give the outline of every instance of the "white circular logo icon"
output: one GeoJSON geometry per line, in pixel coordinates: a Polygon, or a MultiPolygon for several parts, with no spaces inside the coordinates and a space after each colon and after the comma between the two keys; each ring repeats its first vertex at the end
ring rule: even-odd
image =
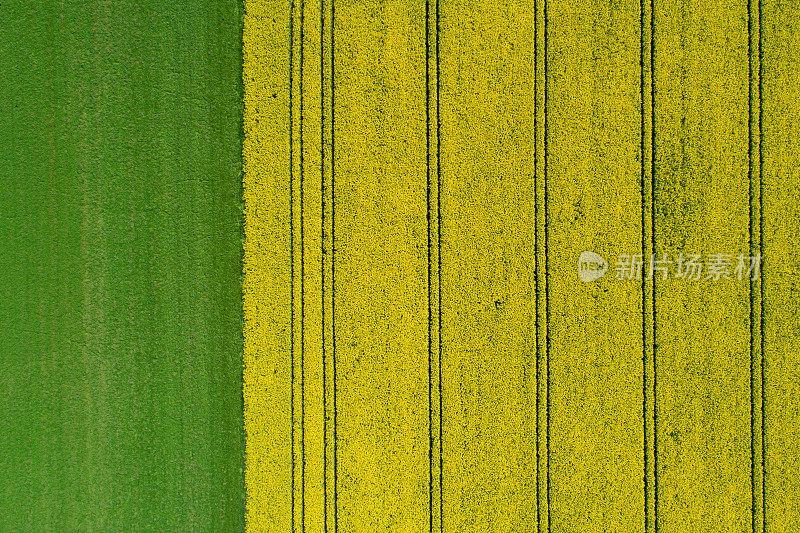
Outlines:
{"type": "Polygon", "coordinates": [[[578,261],[578,272],[580,279],[584,282],[590,282],[602,278],[606,273],[608,269],[608,262],[601,256],[591,251],[585,251],[580,254],[578,261]]]}

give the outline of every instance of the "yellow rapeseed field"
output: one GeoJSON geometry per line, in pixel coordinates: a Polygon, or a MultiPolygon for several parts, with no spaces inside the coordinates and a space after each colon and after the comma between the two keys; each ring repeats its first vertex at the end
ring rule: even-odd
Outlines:
{"type": "Polygon", "coordinates": [[[789,0],[431,0],[422,3],[405,0],[245,0],[244,49],[245,342],[244,381],[248,531],[406,532],[800,532],[800,290],[799,286],[800,114],[800,4],[789,0]],[[594,251],[602,278],[582,282],[578,257],[594,251]]]}

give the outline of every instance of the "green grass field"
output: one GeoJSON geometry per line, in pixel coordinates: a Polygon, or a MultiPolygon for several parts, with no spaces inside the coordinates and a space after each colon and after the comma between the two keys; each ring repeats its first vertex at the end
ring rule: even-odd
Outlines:
{"type": "Polygon", "coordinates": [[[244,503],[241,371],[241,5],[237,2],[33,2],[4,0],[0,5],[0,368],[0,531],[236,531],[242,528],[244,503]]]}

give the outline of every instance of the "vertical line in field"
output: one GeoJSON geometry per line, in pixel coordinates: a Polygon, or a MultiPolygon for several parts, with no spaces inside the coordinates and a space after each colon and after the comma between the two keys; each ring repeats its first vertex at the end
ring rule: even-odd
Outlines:
{"type": "MultiPolygon", "coordinates": [[[[651,238],[651,253],[655,255],[656,249],[656,151],[656,134],[655,121],[656,117],[655,80],[655,0],[650,0],[650,120],[651,124],[650,153],[650,170],[651,222],[650,226],[651,238]]],[[[651,288],[652,292],[652,371],[653,439],[653,507],[654,528],[657,533],[659,528],[658,501],[658,409],[657,398],[657,344],[656,339],[657,325],[656,302],[656,276],[653,276],[651,288]]]]}
{"type": "Polygon", "coordinates": [[[548,264],[544,248],[547,244],[546,237],[542,235],[546,227],[548,214],[540,203],[545,201],[546,174],[545,117],[546,111],[545,96],[546,80],[544,39],[545,35],[543,29],[546,1],[534,0],[534,65],[533,69],[534,111],[534,291],[536,299],[535,306],[535,333],[536,405],[536,501],[537,531],[543,531],[549,527],[549,508],[548,504],[549,484],[548,472],[549,458],[547,443],[547,396],[550,385],[547,381],[548,353],[546,344],[549,330],[548,316],[546,310],[548,306],[547,271],[548,264]]]}
{"type": "Polygon", "coordinates": [[[300,164],[299,169],[300,187],[299,192],[300,214],[300,291],[301,295],[300,302],[300,435],[301,463],[300,482],[301,486],[300,497],[300,530],[305,532],[305,473],[306,467],[305,444],[305,344],[304,328],[305,312],[305,272],[304,268],[305,258],[304,228],[305,224],[304,215],[304,101],[303,83],[304,65],[304,21],[305,1],[301,0],[300,5],[299,66],[299,139],[300,147],[299,154],[300,164]]]}
{"type": "Polygon", "coordinates": [[[327,392],[328,384],[327,375],[326,330],[326,278],[325,274],[326,266],[326,222],[325,151],[325,31],[324,0],[319,0],[320,46],[320,157],[321,217],[321,260],[320,264],[321,272],[321,348],[322,370],[322,414],[323,436],[323,503],[322,516],[324,533],[328,533],[328,423],[328,397],[327,392]]]}
{"type": "Polygon", "coordinates": [[[534,79],[533,83],[534,91],[534,227],[534,283],[535,305],[535,340],[536,406],[536,440],[535,444],[536,464],[536,500],[537,532],[541,532],[541,502],[540,465],[540,359],[539,336],[539,266],[538,262],[539,250],[538,236],[539,232],[538,199],[538,163],[539,159],[538,148],[538,26],[538,1],[534,0],[534,79]]]}
{"type": "MultiPolygon", "coordinates": [[[[749,314],[750,404],[750,430],[751,508],[751,531],[755,533],[758,529],[758,497],[756,464],[757,466],[756,453],[757,445],[756,441],[757,429],[756,414],[758,410],[756,402],[756,375],[755,364],[757,356],[755,352],[755,281],[751,278],[749,282],[749,292],[748,296],[749,314]]],[[[753,16],[753,0],[748,0],[747,5],[748,47],[748,190],[749,214],[748,254],[752,256],[754,251],[755,237],[754,218],[755,202],[754,187],[754,168],[753,145],[755,141],[754,116],[754,105],[753,107],[755,73],[753,41],[754,37],[753,16]]]]}
{"type": "Polygon", "coordinates": [[[550,338],[550,284],[549,253],[549,186],[548,179],[549,163],[548,159],[549,127],[548,119],[549,113],[548,106],[549,84],[548,35],[548,0],[544,0],[543,11],[544,29],[544,46],[543,50],[544,74],[544,100],[543,105],[544,121],[544,203],[545,279],[545,298],[546,302],[545,313],[545,353],[546,375],[546,488],[547,514],[547,532],[551,531],[551,475],[550,471],[551,403],[550,338]]]}
{"type": "Polygon", "coordinates": [[[443,498],[443,394],[442,371],[442,274],[441,231],[442,220],[441,209],[442,182],[441,167],[441,138],[440,95],[441,90],[440,75],[440,27],[439,0],[435,1],[436,12],[435,16],[436,46],[435,52],[436,60],[436,176],[437,246],[437,307],[438,311],[437,340],[438,397],[438,461],[439,485],[438,489],[439,503],[439,525],[440,533],[444,531],[443,498]]]}
{"type": "Polygon", "coordinates": [[[335,110],[335,85],[334,78],[335,74],[334,53],[335,34],[334,29],[335,0],[330,0],[330,121],[330,147],[331,213],[330,217],[331,231],[331,322],[332,396],[333,420],[333,532],[338,533],[338,444],[337,440],[338,434],[337,375],[336,340],[335,287],[335,254],[336,250],[335,241],[335,110]]]}
{"type": "Polygon", "coordinates": [[[439,79],[440,70],[439,59],[439,0],[427,0],[425,6],[425,73],[426,87],[425,94],[426,116],[426,200],[428,277],[427,281],[428,311],[428,407],[429,411],[428,430],[429,493],[428,526],[431,533],[436,529],[443,530],[442,475],[442,448],[441,317],[441,267],[440,263],[441,245],[441,201],[440,197],[441,175],[439,167],[440,160],[439,79]]]}
{"type": "Polygon", "coordinates": [[[431,253],[431,164],[430,157],[431,131],[430,118],[431,114],[430,107],[430,0],[425,1],[425,102],[426,114],[426,173],[427,179],[426,188],[427,250],[427,293],[428,315],[427,337],[428,359],[428,470],[429,474],[428,503],[429,532],[433,533],[433,469],[432,465],[433,459],[433,412],[432,405],[433,401],[432,366],[432,303],[431,272],[432,268],[431,253]]]}
{"type": "Polygon", "coordinates": [[[294,409],[295,397],[295,360],[294,339],[295,335],[294,274],[295,270],[294,249],[294,152],[294,122],[293,118],[294,92],[294,17],[295,5],[294,0],[290,0],[289,35],[289,190],[290,198],[289,207],[290,229],[290,368],[290,435],[291,457],[291,532],[295,531],[295,488],[296,482],[295,475],[296,471],[295,452],[295,413],[294,409]]]}
{"type": "MultiPolygon", "coordinates": [[[[640,156],[641,250],[643,265],[656,259],[656,155],[655,132],[656,124],[655,99],[655,0],[640,0],[639,8],[640,20],[639,80],[640,88],[640,139],[639,150],[640,156]]],[[[642,338],[642,387],[643,483],[644,533],[657,532],[659,527],[658,515],[657,416],[657,347],[656,340],[657,318],[657,293],[656,276],[649,277],[643,270],[641,274],[642,338]]]]}
{"type": "MultiPolygon", "coordinates": [[[[640,15],[640,143],[641,247],[643,266],[656,258],[656,157],[655,68],[655,0],[641,0],[639,5],[640,15]]],[[[642,392],[644,523],[644,533],[657,532],[659,527],[658,512],[658,485],[657,376],[657,278],[654,274],[649,280],[644,270],[641,274],[642,310],[642,392]]]]}
{"type": "Polygon", "coordinates": [[[320,102],[321,182],[322,192],[321,197],[322,255],[321,269],[322,291],[322,316],[323,446],[323,532],[336,531],[337,526],[336,505],[337,488],[336,463],[336,375],[334,295],[335,288],[333,267],[334,263],[334,209],[333,98],[333,0],[320,0],[320,102]]]}
{"type": "Polygon", "coordinates": [[[763,34],[762,19],[762,1],[758,0],[758,130],[758,160],[759,192],[759,254],[760,258],[758,283],[759,289],[759,319],[760,395],[760,405],[761,457],[759,474],[761,486],[761,530],[766,531],[766,475],[765,462],[766,458],[765,405],[765,366],[766,362],[764,330],[764,293],[763,244],[764,240],[763,231],[763,128],[763,115],[762,111],[763,95],[763,55],[762,38],[763,34]]]}
{"type": "MultiPolygon", "coordinates": [[[[647,290],[645,279],[642,275],[641,287],[642,297],[642,406],[643,444],[644,532],[649,533],[650,529],[649,461],[648,392],[649,382],[648,378],[647,347],[647,290]]],[[[645,111],[645,74],[646,70],[645,55],[645,0],[640,0],[639,10],[640,20],[640,137],[640,165],[641,221],[641,248],[643,259],[646,254],[646,197],[645,180],[647,169],[645,149],[646,122],[645,111]]]]}
{"type": "Polygon", "coordinates": [[[763,155],[762,110],[763,88],[762,7],[761,0],[748,0],[748,132],[749,240],[748,255],[760,257],[759,274],[757,280],[750,276],[749,285],[750,329],[751,469],[751,528],[753,532],[766,531],[765,412],[765,382],[763,270],[763,155]]]}

